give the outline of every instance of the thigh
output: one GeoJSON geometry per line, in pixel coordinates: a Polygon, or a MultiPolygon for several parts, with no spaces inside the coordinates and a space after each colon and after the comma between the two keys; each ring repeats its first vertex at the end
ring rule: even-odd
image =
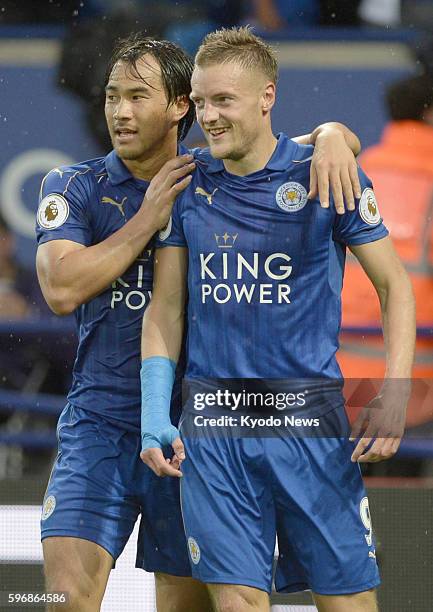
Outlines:
{"type": "Polygon", "coordinates": [[[270,608],[269,598],[268,594],[255,588],[239,585],[215,584],[209,584],[208,586],[215,612],[268,612],[270,608]]]}
{"type": "Polygon", "coordinates": [[[76,606],[85,600],[93,611],[98,609],[103,597],[110,571],[113,565],[113,558],[106,550],[93,542],[79,538],[63,537],[48,537],[43,542],[44,568],[47,592],[64,592],[68,594],[70,605],[76,606]]]}
{"type": "Polygon", "coordinates": [[[181,480],[182,510],[193,576],[206,583],[218,583],[239,584],[267,591],[271,589],[272,564],[275,541],[275,512],[266,474],[263,470],[262,440],[225,437],[185,437],[186,459],[182,465],[184,476],[181,480]]]}
{"type": "Polygon", "coordinates": [[[333,596],[328,596],[313,594],[313,597],[319,612],[379,612],[375,591],[370,590],[364,592],[347,595],[333,596]]]}
{"type": "Polygon", "coordinates": [[[327,595],[355,593],[372,589],[380,583],[379,579],[368,502],[358,465],[350,462],[353,445],[347,438],[322,437],[318,438],[295,438],[288,440],[278,440],[278,452],[271,454],[276,495],[278,544],[280,553],[276,574],[276,585],[278,590],[291,591],[308,588],[319,594],[327,595]],[[286,470],[282,471],[280,466],[284,454],[287,459],[286,470]]]}
{"type": "Polygon", "coordinates": [[[156,606],[158,612],[213,612],[211,601],[206,585],[192,578],[169,575],[161,573],[155,574],[156,596],[156,606]]]}
{"type": "Polygon", "coordinates": [[[130,446],[129,433],[120,429],[85,411],[68,405],[60,416],[58,428],[59,450],[46,491],[41,519],[41,536],[43,540],[49,537],[79,538],[93,542],[106,550],[114,560],[120,555],[132,531],[140,509],[139,502],[134,496],[134,485],[133,481],[137,459],[130,446]]]}

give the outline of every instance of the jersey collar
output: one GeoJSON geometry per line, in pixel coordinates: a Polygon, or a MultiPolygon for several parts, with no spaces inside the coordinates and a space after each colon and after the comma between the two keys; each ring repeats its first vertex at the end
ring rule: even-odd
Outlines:
{"type": "Polygon", "coordinates": [[[106,156],[105,160],[105,164],[108,176],[112,185],[118,185],[128,180],[132,180],[135,178],[133,176],[127,168],[114,150],[106,156]]]}
{"type": "MultiPolygon", "coordinates": [[[[115,150],[112,150],[105,158],[105,164],[108,176],[112,185],[118,185],[129,180],[132,180],[146,186],[149,181],[140,180],[135,178],[128,169],[117,154],[115,150]]],[[[184,145],[180,144],[178,148],[178,155],[182,155],[188,152],[188,150],[184,145]]]]}
{"type": "MultiPolygon", "coordinates": [[[[285,134],[280,132],[277,136],[277,145],[272,155],[264,169],[274,171],[284,171],[296,156],[298,145],[285,134]]],[[[207,169],[207,172],[214,173],[220,172],[225,170],[225,168],[222,160],[218,159],[212,159],[207,169]]]]}

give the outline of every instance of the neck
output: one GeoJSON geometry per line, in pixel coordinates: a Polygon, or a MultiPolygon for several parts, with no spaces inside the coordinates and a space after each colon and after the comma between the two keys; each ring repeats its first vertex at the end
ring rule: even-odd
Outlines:
{"type": "Polygon", "coordinates": [[[223,162],[226,170],[232,174],[240,176],[245,176],[261,170],[264,168],[272,156],[275,150],[277,144],[277,140],[270,129],[269,129],[263,137],[256,140],[250,148],[247,154],[239,160],[224,159],[223,162]]]}
{"type": "Polygon", "coordinates": [[[174,158],[177,154],[177,134],[175,134],[173,138],[167,139],[163,146],[159,145],[157,149],[147,151],[146,156],[140,159],[132,160],[126,160],[122,158],[122,161],[134,177],[143,180],[150,181],[158,172],[166,162],[174,158]]]}

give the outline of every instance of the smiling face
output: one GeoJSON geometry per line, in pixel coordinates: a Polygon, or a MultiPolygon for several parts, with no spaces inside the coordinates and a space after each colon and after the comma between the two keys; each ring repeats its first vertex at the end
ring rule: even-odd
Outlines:
{"type": "MultiPolygon", "coordinates": [[[[120,61],[115,64],[109,78],[106,88],[105,112],[107,124],[114,149],[123,160],[140,161],[164,148],[166,144],[176,138],[178,122],[182,114],[177,103],[168,106],[167,95],[162,82],[160,66],[155,58],[147,53],[136,62],[136,70],[130,64],[120,61]]],[[[182,107],[187,108],[185,101],[182,107]]]]}
{"type": "Polygon", "coordinates": [[[195,104],[197,119],[209,145],[212,156],[216,158],[238,161],[249,155],[259,143],[270,135],[270,113],[275,97],[275,85],[269,82],[260,70],[242,68],[235,60],[220,64],[214,63],[195,67],[193,73],[191,98],[195,104]]]}

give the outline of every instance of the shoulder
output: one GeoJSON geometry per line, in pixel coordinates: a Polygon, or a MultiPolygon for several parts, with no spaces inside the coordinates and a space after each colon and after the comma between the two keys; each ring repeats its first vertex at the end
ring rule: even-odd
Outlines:
{"type": "Polygon", "coordinates": [[[311,161],[313,154],[314,150],[314,146],[312,145],[299,144],[294,141],[292,141],[296,147],[293,152],[293,157],[292,161],[295,162],[295,161],[300,163],[305,162],[311,161]]]}
{"type": "Polygon", "coordinates": [[[279,165],[281,169],[289,172],[293,176],[297,176],[299,181],[303,179],[301,178],[309,176],[311,161],[313,157],[314,149],[313,145],[306,145],[300,144],[291,139],[287,134],[281,133],[278,135],[279,141],[277,150],[278,156],[273,165],[279,165]]]}
{"type": "Polygon", "coordinates": [[[82,196],[87,192],[91,192],[94,185],[97,184],[99,177],[106,175],[105,162],[105,158],[98,158],[89,160],[66,166],[60,166],[52,169],[43,179],[41,184],[40,199],[52,193],[57,193],[65,196],[73,194],[77,192],[82,196]]]}
{"type": "Polygon", "coordinates": [[[295,147],[291,156],[293,159],[289,160],[290,168],[294,170],[297,169],[302,173],[309,173],[314,151],[314,146],[310,145],[305,145],[294,143],[295,147]]]}
{"type": "Polygon", "coordinates": [[[219,183],[215,181],[216,174],[214,174],[215,170],[223,166],[221,160],[214,159],[207,148],[194,148],[189,151],[193,154],[196,167],[192,174],[192,181],[178,197],[176,203],[178,208],[183,208],[188,205],[194,206],[197,202],[195,198],[196,195],[204,196],[209,202],[212,197],[215,187],[219,183]]]}

